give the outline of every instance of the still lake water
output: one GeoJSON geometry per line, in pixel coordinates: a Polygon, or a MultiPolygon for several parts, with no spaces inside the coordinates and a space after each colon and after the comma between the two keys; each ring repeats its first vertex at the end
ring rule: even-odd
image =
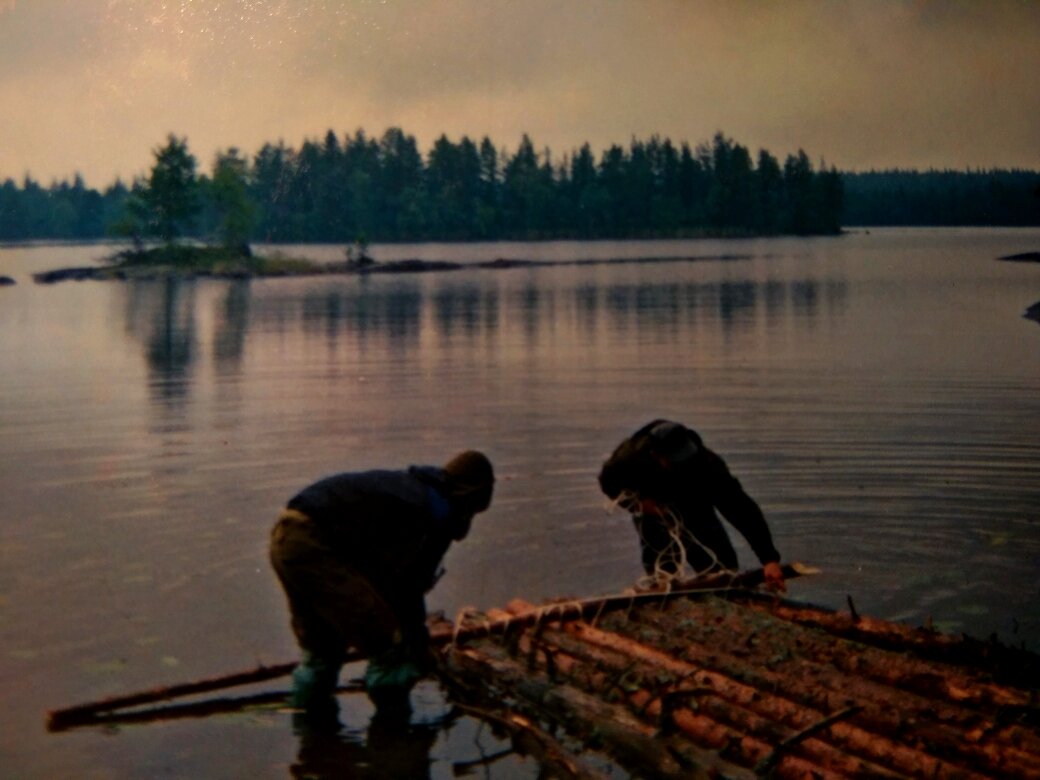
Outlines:
{"type": "MultiPolygon", "coordinates": [[[[0,290],[0,609],[0,776],[17,778],[280,777],[319,769],[312,756],[350,764],[360,776],[409,776],[409,760],[439,779],[502,745],[466,718],[396,739],[366,732],[370,710],[362,696],[341,696],[343,734],[319,745],[295,734],[289,714],[273,711],[48,735],[44,711],[100,697],[295,659],[283,598],[265,560],[267,532],[283,502],[307,481],[340,470],[439,462],[461,448],[488,452],[500,476],[494,504],[446,558],[447,573],[428,600],[432,610],[496,606],[518,595],[529,600],[615,592],[640,575],[636,537],[625,514],[607,512],[594,480],[601,461],[621,437],[657,415],[680,420],[698,429],[765,509],[783,557],[819,566],[823,574],[790,583],[790,597],[842,609],[850,595],[862,613],[1040,648],[1040,328],[1021,314],[1040,297],[1040,265],[996,262],[999,255],[1040,249],[1040,230],[967,230],[874,230],[836,238],[661,242],[374,246],[378,260],[417,257],[460,260],[688,257],[694,262],[627,263],[345,278],[35,285],[32,272],[86,263],[107,251],[97,246],[0,248],[0,271],[18,282],[0,290]]],[[[422,685],[416,720],[430,722],[448,711],[434,683],[422,685]]],[[[516,758],[479,771],[487,777],[536,776],[532,763],[516,758]]],[[[338,260],[340,247],[305,247],[290,251],[338,260]]],[[[745,566],[756,563],[736,538],[745,566]]]]}

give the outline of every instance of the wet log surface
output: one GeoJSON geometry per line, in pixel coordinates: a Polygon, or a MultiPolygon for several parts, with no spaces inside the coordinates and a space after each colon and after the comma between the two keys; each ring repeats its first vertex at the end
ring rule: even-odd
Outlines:
{"type": "MultiPolygon", "coordinates": [[[[577,619],[559,620],[562,611],[543,610],[544,620],[530,620],[534,606],[515,601],[506,608],[519,620],[488,636],[472,636],[440,649],[440,671],[457,701],[475,703],[502,718],[518,714],[556,738],[580,767],[588,752],[607,757],[633,777],[819,777],[1040,778],[1040,697],[1038,656],[989,642],[953,637],[847,613],[828,611],[758,594],[734,592],[698,594],[632,602],[577,619]]],[[[494,625],[504,626],[499,612],[494,625]]]]}

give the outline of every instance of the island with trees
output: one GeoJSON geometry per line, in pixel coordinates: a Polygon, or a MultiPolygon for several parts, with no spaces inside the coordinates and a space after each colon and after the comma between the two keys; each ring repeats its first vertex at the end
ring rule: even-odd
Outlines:
{"type": "Polygon", "coordinates": [[[842,173],[821,163],[814,166],[804,150],[780,160],[765,149],[756,154],[721,133],[694,147],[657,136],[607,148],[597,157],[587,143],[562,157],[536,146],[526,134],[512,154],[485,137],[479,143],[464,136],[457,143],[442,135],[424,157],[414,137],[392,127],[376,140],[362,130],[340,137],[331,131],[296,148],[269,142],[250,158],[234,147],[217,153],[208,172],[202,172],[185,139],[172,134],[155,150],[151,170],[128,185],[118,180],[102,192],[87,187],[80,176],[44,188],[27,176],[20,185],[9,179],[0,184],[0,241],[127,239],[129,246],[103,268],[78,270],[86,276],[125,277],[164,270],[188,273],[255,275],[377,270],[366,250],[369,242],[657,238],[839,234],[844,226],[938,224],[1040,225],[1040,173],[1020,171],[842,173]],[[280,256],[254,257],[249,244],[342,243],[349,246],[342,263],[328,267],[280,256]]]}

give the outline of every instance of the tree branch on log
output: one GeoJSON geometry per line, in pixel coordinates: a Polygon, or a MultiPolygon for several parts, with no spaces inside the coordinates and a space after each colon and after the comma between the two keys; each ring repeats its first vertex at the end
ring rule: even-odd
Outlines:
{"type": "Polygon", "coordinates": [[[823,719],[803,729],[782,742],[765,758],[756,765],[755,772],[761,776],[769,775],[777,765],[783,754],[802,742],[836,722],[845,718],[859,711],[862,707],[856,706],[850,706],[823,719]]]}

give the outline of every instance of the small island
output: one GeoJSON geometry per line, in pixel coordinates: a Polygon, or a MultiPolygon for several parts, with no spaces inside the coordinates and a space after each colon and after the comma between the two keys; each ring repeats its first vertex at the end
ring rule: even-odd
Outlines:
{"type": "Polygon", "coordinates": [[[1027,308],[1023,315],[1026,318],[1040,323],[1040,300],[1027,308]]]}
{"type": "Polygon", "coordinates": [[[215,278],[222,279],[240,279],[340,274],[414,272],[461,269],[463,264],[443,261],[405,260],[379,264],[366,255],[362,261],[350,255],[343,262],[325,263],[277,254],[266,256],[254,255],[245,244],[239,248],[215,246],[169,245],[154,248],[126,250],[108,258],[105,265],[62,268],[37,273],[32,276],[37,283],[48,284],[64,281],[102,280],[134,280],[215,278]]]}
{"type": "Polygon", "coordinates": [[[1032,252],[1027,252],[1008,255],[1003,256],[999,258],[1000,260],[1014,262],[1040,262],[1040,251],[1030,251],[1032,252]]]}
{"type": "Polygon", "coordinates": [[[345,261],[328,263],[276,254],[269,256],[254,255],[246,244],[234,249],[220,246],[167,245],[148,249],[126,250],[109,257],[104,265],[62,268],[37,273],[32,276],[37,283],[50,284],[63,281],[106,280],[130,281],[135,280],[215,278],[220,279],[242,279],[346,274],[352,275],[418,273],[470,269],[504,270],[522,268],[624,264],[672,263],[748,260],[752,255],[734,254],[656,256],[609,258],[583,258],[549,261],[536,259],[504,258],[466,263],[412,258],[379,263],[356,245],[347,249],[345,261]]]}

